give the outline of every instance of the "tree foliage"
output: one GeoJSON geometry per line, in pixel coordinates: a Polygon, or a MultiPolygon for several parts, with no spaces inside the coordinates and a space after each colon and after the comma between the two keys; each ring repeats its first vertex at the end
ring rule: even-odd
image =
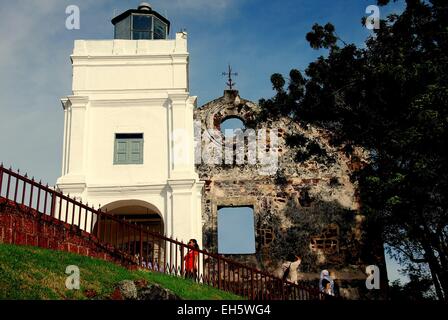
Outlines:
{"type": "MultiPolygon", "coordinates": [[[[390,252],[404,265],[416,268],[427,269],[439,299],[448,299],[448,118],[448,2],[444,0],[406,0],[406,9],[400,14],[394,14],[381,21],[380,26],[362,47],[342,42],[335,33],[335,29],[330,23],[324,26],[314,25],[306,37],[313,49],[328,49],[328,54],[309,64],[304,76],[299,70],[291,70],[287,83],[281,74],[274,74],[271,80],[276,94],[272,99],[260,100],[261,118],[287,116],[298,122],[310,123],[331,130],[333,134],[332,144],[350,149],[354,145],[361,146],[370,152],[370,161],[368,166],[355,173],[354,177],[359,182],[363,212],[371,225],[380,226],[383,241],[394,250],[390,252]]],[[[380,0],[378,5],[387,5],[389,0],[380,0]]]]}

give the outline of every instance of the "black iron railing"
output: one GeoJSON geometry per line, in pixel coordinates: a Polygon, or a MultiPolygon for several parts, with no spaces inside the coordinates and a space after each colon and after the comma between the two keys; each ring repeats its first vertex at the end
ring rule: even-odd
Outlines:
{"type": "Polygon", "coordinates": [[[315,289],[285,281],[273,275],[203,250],[193,250],[186,244],[151,231],[140,225],[134,224],[97,209],[92,208],[48,186],[13,171],[0,165],[0,197],[4,198],[37,211],[42,214],[48,215],[90,233],[95,240],[112,246],[119,252],[122,259],[152,271],[159,272],[181,277],[189,277],[195,281],[251,299],[268,300],[313,300],[322,299],[321,294],[315,289]],[[185,262],[185,258],[188,252],[194,260],[192,269],[185,262]]]}

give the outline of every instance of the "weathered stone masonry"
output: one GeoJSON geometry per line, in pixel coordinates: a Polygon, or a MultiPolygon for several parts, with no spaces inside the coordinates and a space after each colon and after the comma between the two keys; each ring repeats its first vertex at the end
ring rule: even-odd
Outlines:
{"type": "Polygon", "coordinates": [[[205,181],[203,201],[203,241],[205,249],[217,252],[217,211],[220,206],[252,206],[254,210],[256,236],[256,255],[232,255],[231,259],[236,259],[260,268],[275,272],[290,253],[300,254],[303,258],[301,274],[303,280],[316,281],[321,269],[329,269],[337,280],[342,295],[348,298],[356,298],[365,295],[365,265],[384,263],[382,252],[367,243],[363,226],[364,217],[359,212],[360,206],[357,197],[356,185],[350,181],[350,174],[354,168],[362,164],[363,153],[358,149],[348,155],[342,150],[337,150],[329,146],[328,140],[331,136],[326,132],[309,126],[303,127],[286,118],[256,123],[256,116],[259,107],[254,103],[239,97],[238,91],[227,90],[221,98],[214,100],[195,110],[195,120],[201,122],[202,130],[214,128],[219,130],[222,122],[226,119],[236,117],[255,130],[274,128],[278,130],[278,138],[279,168],[276,175],[264,176],[259,174],[258,165],[251,165],[246,162],[242,165],[208,165],[203,163],[197,166],[200,179],[205,181]],[[298,161],[296,155],[298,150],[289,148],[286,142],[288,136],[298,134],[325,152],[323,156],[315,156],[303,161],[298,161]]]}

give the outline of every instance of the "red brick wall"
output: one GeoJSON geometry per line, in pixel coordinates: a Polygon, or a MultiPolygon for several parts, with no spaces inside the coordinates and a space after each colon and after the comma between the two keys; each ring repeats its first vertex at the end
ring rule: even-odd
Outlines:
{"type": "Polygon", "coordinates": [[[0,243],[35,246],[49,249],[65,251],[124,264],[122,256],[119,251],[115,250],[113,246],[103,244],[98,241],[97,238],[75,226],[70,225],[47,215],[43,215],[25,206],[15,204],[15,203],[0,197],[0,243]]]}

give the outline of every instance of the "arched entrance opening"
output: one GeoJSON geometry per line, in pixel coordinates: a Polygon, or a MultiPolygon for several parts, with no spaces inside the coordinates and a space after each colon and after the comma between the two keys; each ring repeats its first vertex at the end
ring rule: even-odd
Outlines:
{"type": "Polygon", "coordinates": [[[95,223],[94,234],[98,235],[101,241],[112,244],[115,247],[136,257],[140,257],[145,264],[155,266],[159,265],[163,258],[163,254],[165,245],[159,238],[153,235],[153,233],[164,235],[164,223],[160,211],[153,205],[147,202],[139,200],[120,200],[108,204],[102,207],[101,210],[119,219],[124,220],[133,225],[139,226],[144,230],[141,234],[134,228],[125,226],[109,219],[104,219],[95,223]]]}
{"type": "Polygon", "coordinates": [[[163,220],[160,212],[157,207],[147,202],[139,200],[120,200],[108,204],[102,207],[101,210],[118,218],[143,227],[149,231],[159,233],[163,235],[164,227],[163,220]]]}

